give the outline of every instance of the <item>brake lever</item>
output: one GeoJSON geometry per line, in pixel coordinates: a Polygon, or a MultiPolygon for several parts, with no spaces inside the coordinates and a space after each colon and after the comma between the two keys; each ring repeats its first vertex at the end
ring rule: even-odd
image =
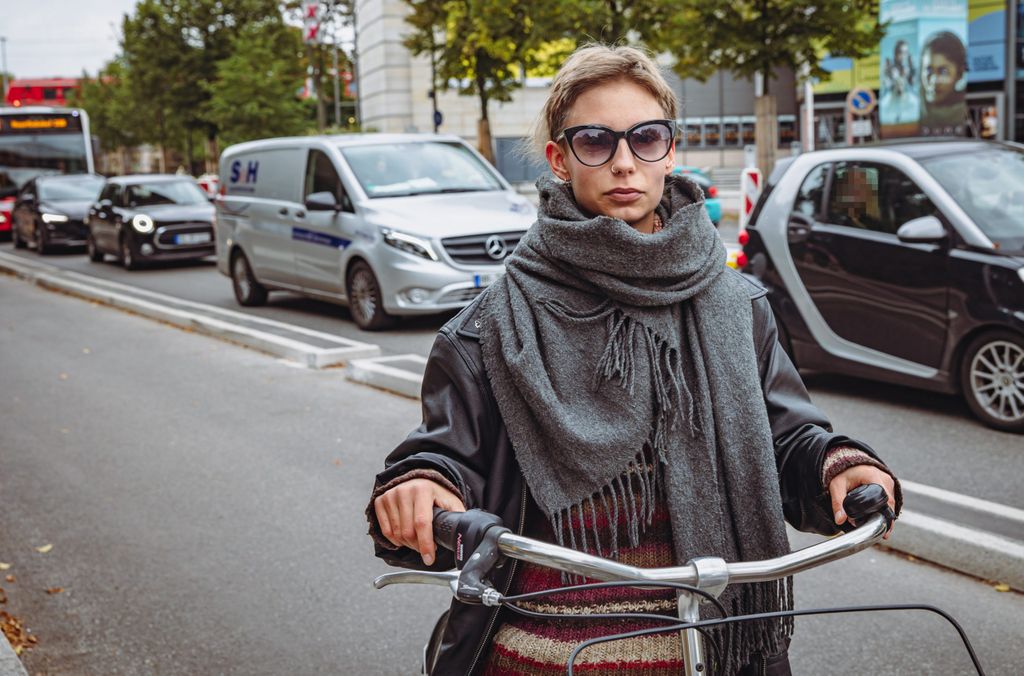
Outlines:
{"type": "Polygon", "coordinates": [[[407,570],[379,575],[372,583],[377,590],[393,584],[423,584],[448,587],[453,595],[457,595],[460,571],[454,570],[439,572],[407,570]]]}

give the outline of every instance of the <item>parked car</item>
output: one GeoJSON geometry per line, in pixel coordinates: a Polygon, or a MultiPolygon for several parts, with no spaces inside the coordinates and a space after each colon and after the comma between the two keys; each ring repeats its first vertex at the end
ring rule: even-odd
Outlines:
{"type": "Polygon", "coordinates": [[[88,174],[73,175],[42,175],[27,181],[13,202],[11,214],[11,235],[15,248],[24,248],[30,243],[41,256],[57,246],[80,246],[85,244],[87,230],[84,220],[90,204],[96,199],[104,183],[103,176],[88,174]]]}
{"type": "Polygon", "coordinates": [[[397,316],[437,313],[465,306],[504,271],[503,261],[535,219],[535,208],[503,179],[477,152],[456,136],[417,134],[354,134],[350,135],[270,139],[245,143],[227,148],[221,156],[217,238],[218,268],[232,280],[236,298],[241,305],[264,304],[269,290],[287,290],[348,305],[356,325],[370,331],[390,326],[397,316]]]}
{"type": "Polygon", "coordinates": [[[773,171],[751,217],[750,226],[740,236],[748,262],[744,269],[764,283],[780,326],[780,338],[799,367],[843,373],[963,395],[973,414],[995,429],[1024,432],[1024,146],[981,141],[953,140],[885,144],[811,152],[781,161],[773,171]]]}
{"type": "Polygon", "coordinates": [[[131,270],[149,262],[204,258],[214,254],[214,207],[192,177],[173,175],[134,175],[114,177],[108,180],[88,215],[87,249],[90,260],[100,263],[108,253],[116,256],[125,268],[131,270]]]}
{"type": "Polygon", "coordinates": [[[678,174],[684,174],[691,178],[701,186],[705,196],[705,203],[706,209],[713,224],[718,227],[722,217],[722,207],[720,199],[718,196],[718,189],[711,178],[706,171],[697,167],[684,165],[679,165],[674,168],[673,173],[678,174]]]}

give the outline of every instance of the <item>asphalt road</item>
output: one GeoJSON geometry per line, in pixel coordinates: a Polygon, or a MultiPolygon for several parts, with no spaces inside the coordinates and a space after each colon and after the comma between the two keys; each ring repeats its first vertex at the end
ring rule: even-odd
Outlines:
{"type": "MultiPolygon", "coordinates": [[[[392,588],[374,592],[369,581],[385,567],[372,558],[362,514],[371,481],[385,454],[419,419],[418,403],[346,382],[338,372],[300,369],[259,353],[38,288],[0,274],[0,394],[5,404],[0,436],[0,561],[10,564],[4,609],[21,618],[40,640],[24,661],[32,674],[411,674],[434,617],[447,603],[443,589],[392,588]]],[[[878,550],[799,576],[797,596],[800,607],[877,602],[931,602],[951,611],[964,625],[991,674],[1016,674],[1024,654],[1024,595],[997,592],[985,583],[878,550]]],[[[861,674],[966,673],[970,666],[951,629],[921,614],[896,613],[799,621],[793,650],[795,673],[861,674]]]]}
{"type": "MultiPolygon", "coordinates": [[[[976,421],[958,397],[827,374],[804,374],[815,402],[830,416],[836,429],[873,445],[899,476],[922,483],[1024,509],[1024,438],[991,430],[976,421]]],[[[365,332],[358,329],[341,306],[284,293],[272,293],[268,305],[260,308],[243,308],[234,301],[229,278],[219,274],[211,261],[164,266],[127,273],[110,259],[106,264],[90,263],[80,251],[44,256],[45,263],[179,297],[245,312],[379,345],[384,355],[410,353],[427,355],[438,328],[452,315],[407,319],[395,330],[387,332],[365,332]]],[[[725,224],[722,237],[735,240],[734,224],[725,224]]],[[[31,260],[39,259],[32,250],[15,252],[31,260]]],[[[10,244],[0,245],[1,251],[14,252],[10,244]]]]}

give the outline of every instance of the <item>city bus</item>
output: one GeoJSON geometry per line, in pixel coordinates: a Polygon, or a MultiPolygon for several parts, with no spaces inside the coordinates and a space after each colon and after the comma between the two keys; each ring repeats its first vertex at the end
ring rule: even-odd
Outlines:
{"type": "Polygon", "coordinates": [[[0,107],[0,232],[5,233],[10,231],[10,211],[16,194],[25,183],[40,174],[69,173],[94,173],[94,160],[88,118],[84,110],[74,108],[36,107],[0,107]]]}

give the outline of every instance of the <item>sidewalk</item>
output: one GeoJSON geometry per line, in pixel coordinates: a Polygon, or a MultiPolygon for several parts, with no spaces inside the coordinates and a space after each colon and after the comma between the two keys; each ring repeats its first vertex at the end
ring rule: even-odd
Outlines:
{"type": "Polygon", "coordinates": [[[26,670],[10,645],[5,635],[0,631],[0,676],[27,676],[26,670]]]}

